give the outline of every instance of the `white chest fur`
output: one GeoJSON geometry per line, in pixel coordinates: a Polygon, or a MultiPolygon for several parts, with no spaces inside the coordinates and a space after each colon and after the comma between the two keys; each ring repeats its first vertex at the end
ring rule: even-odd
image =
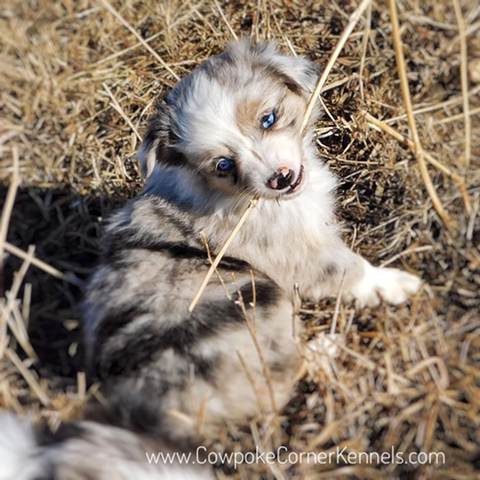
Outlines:
{"type": "MultiPolygon", "coordinates": [[[[333,215],[333,190],[335,186],[335,179],[325,166],[320,163],[317,158],[310,165],[307,181],[301,195],[278,202],[273,200],[260,200],[229,249],[229,254],[246,261],[254,268],[268,275],[286,290],[291,292],[295,283],[303,284],[305,290],[312,283],[318,284],[319,265],[316,260],[324,252],[331,251],[339,241],[333,215]]],[[[234,215],[226,206],[213,215],[201,218],[196,224],[196,229],[204,233],[208,241],[218,248],[234,228],[243,209],[238,208],[234,215]]]]}

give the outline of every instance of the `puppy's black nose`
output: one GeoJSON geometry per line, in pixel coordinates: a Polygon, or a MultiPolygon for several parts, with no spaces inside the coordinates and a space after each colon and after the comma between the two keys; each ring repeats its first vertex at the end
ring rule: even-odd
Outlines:
{"type": "Polygon", "coordinates": [[[294,179],[294,172],[286,167],[280,167],[278,171],[269,178],[268,182],[268,186],[272,189],[278,190],[282,190],[286,188],[291,185],[294,179]]]}

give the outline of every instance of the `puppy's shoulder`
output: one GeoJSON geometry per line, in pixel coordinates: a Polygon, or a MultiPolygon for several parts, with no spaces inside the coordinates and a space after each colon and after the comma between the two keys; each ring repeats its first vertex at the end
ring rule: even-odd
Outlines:
{"type": "Polygon", "coordinates": [[[177,234],[181,234],[182,238],[189,236],[192,232],[192,220],[189,213],[181,210],[174,204],[160,197],[153,195],[142,195],[133,199],[126,205],[112,214],[105,227],[105,235],[107,238],[116,236],[120,234],[123,236],[134,236],[151,235],[168,238],[177,234]]]}

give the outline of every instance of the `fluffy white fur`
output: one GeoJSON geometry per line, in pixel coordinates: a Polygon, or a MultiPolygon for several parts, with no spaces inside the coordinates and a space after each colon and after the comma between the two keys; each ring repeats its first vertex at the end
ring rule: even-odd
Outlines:
{"type": "Polygon", "coordinates": [[[155,446],[147,442],[143,443],[138,436],[125,430],[84,421],[82,425],[86,435],[81,439],[75,438],[64,443],[61,449],[56,445],[49,447],[39,447],[31,422],[27,419],[19,419],[10,414],[2,414],[0,418],[0,480],[37,480],[41,478],[51,478],[57,480],[78,480],[84,478],[99,480],[213,480],[211,469],[195,467],[195,463],[187,464],[161,462],[149,464],[146,460],[146,453],[155,446]],[[60,465],[54,471],[50,469],[51,464],[60,465]]]}
{"type": "Polygon", "coordinates": [[[36,455],[37,451],[37,446],[34,435],[33,426],[29,420],[22,421],[7,413],[0,416],[0,480],[30,480],[43,471],[43,464],[40,458],[36,455]]]}

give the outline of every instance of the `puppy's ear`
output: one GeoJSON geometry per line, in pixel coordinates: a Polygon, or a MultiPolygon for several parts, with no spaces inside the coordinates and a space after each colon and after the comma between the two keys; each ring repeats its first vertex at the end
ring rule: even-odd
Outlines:
{"type": "Polygon", "coordinates": [[[302,56],[286,56],[276,53],[270,60],[277,70],[278,70],[288,79],[292,80],[291,88],[297,86],[309,94],[313,93],[319,77],[321,70],[320,66],[316,64],[312,61],[302,56]]]}
{"type": "Polygon", "coordinates": [[[275,42],[263,42],[255,43],[250,39],[245,37],[237,41],[232,41],[228,43],[226,53],[232,57],[247,62],[260,65],[267,68],[271,73],[283,79],[289,88],[293,90],[301,90],[308,94],[312,94],[320,75],[321,68],[312,61],[302,56],[287,56],[280,53],[277,48],[275,42]]]}
{"type": "Polygon", "coordinates": [[[321,69],[320,66],[303,56],[289,56],[281,54],[274,42],[267,43],[261,42],[257,45],[250,44],[249,46],[254,55],[258,56],[261,63],[265,64],[280,74],[289,88],[296,90],[300,89],[309,94],[313,93],[313,91],[319,78],[321,69]]]}
{"type": "Polygon", "coordinates": [[[186,157],[177,149],[178,138],[174,131],[174,111],[172,107],[168,102],[168,98],[164,101],[156,104],[156,112],[151,116],[147,130],[139,152],[136,157],[140,164],[143,176],[148,177],[152,172],[157,163],[168,166],[180,166],[186,164],[186,157]]]}

